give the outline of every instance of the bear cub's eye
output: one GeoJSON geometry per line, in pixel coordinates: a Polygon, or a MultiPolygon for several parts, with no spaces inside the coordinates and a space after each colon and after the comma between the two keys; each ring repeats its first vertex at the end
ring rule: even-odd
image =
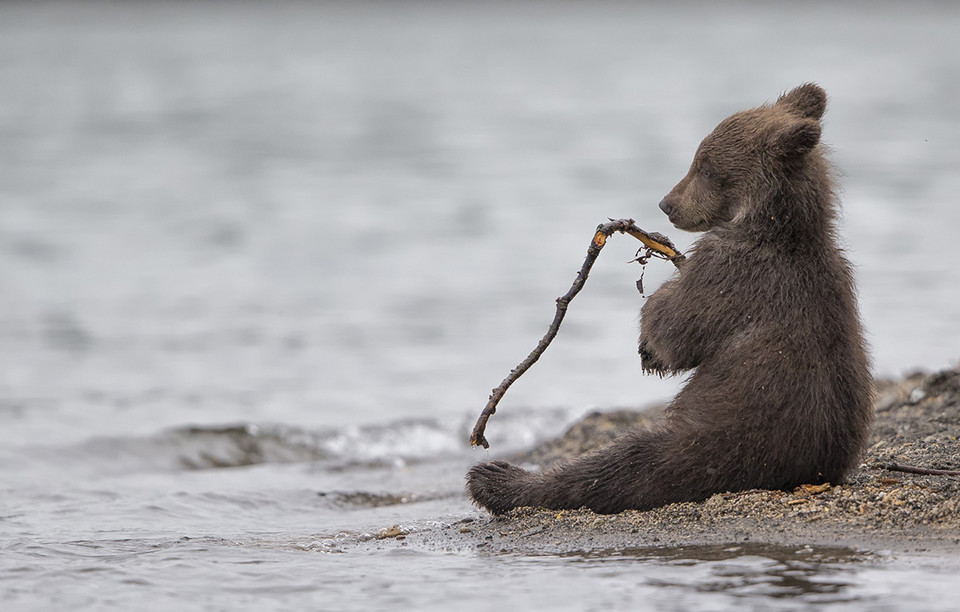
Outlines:
{"type": "Polygon", "coordinates": [[[702,162],[699,169],[699,173],[702,177],[710,179],[713,172],[711,165],[707,162],[702,162]]]}

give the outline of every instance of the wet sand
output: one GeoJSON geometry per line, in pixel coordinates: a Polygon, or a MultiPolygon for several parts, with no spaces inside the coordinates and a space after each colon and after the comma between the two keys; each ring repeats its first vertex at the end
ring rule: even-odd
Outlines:
{"type": "MultiPolygon", "coordinates": [[[[920,475],[888,470],[881,466],[894,463],[934,469],[960,470],[960,371],[950,370],[928,375],[916,374],[897,381],[877,381],[876,416],[871,441],[858,471],[841,485],[803,486],[789,492],[760,490],[718,494],[701,503],[680,503],[645,512],[629,511],[614,515],[600,515],[586,510],[558,511],[522,507],[500,518],[481,513],[454,523],[447,523],[423,529],[386,528],[372,541],[397,540],[405,545],[461,549],[469,547],[493,552],[558,553],[588,550],[619,550],[657,546],[681,546],[758,543],[792,546],[838,546],[899,552],[946,552],[960,550],[960,476],[920,475]]],[[[560,437],[511,460],[545,466],[607,443],[625,427],[649,424],[651,413],[622,412],[590,414],[560,437]]]]}

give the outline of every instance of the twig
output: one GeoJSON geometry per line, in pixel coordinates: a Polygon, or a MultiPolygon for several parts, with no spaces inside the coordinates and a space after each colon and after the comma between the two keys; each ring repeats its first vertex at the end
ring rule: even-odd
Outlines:
{"type": "Polygon", "coordinates": [[[890,471],[894,471],[917,474],[927,475],[960,476],[960,470],[947,470],[927,468],[891,463],[877,465],[876,467],[890,471]]]}
{"type": "Polygon", "coordinates": [[[645,246],[647,252],[644,257],[654,256],[671,261],[679,268],[685,257],[672,243],[667,237],[655,232],[647,232],[637,227],[632,219],[611,220],[610,222],[599,225],[587,251],[586,257],[571,287],[566,294],[556,300],[556,312],[554,318],[547,331],[534,350],[519,364],[510,373],[492,392],[488,402],[478,419],[470,437],[471,445],[489,448],[489,444],[484,435],[485,426],[490,416],[496,412],[497,405],[509,387],[537,361],[556,335],[570,302],[581,290],[594,263],[609,236],[616,232],[626,233],[640,240],[645,246]]]}

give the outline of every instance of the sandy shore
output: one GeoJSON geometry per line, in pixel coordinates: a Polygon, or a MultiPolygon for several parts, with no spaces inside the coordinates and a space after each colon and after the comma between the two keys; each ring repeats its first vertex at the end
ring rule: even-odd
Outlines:
{"type": "MultiPolygon", "coordinates": [[[[927,468],[960,470],[960,371],[950,370],[932,374],[917,374],[898,381],[879,381],[872,439],[858,471],[843,485],[805,486],[789,492],[760,490],[718,494],[701,503],[680,503],[645,512],[629,511],[614,515],[600,515],[584,510],[561,512],[521,507],[501,518],[480,512],[459,522],[417,530],[384,530],[379,537],[427,547],[472,547],[497,552],[557,553],[588,550],[619,550],[650,547],[756,543],[793,546],[813,545],[910,552],[960,550],[960,476],[918,475],[884,469],[883,464],[896,463],[927,468]]],[[[651,413],[618,412],[589,414],[562,436],[511,460],[544,466],[605,444],[626,427],[648,424],[651,413]]]]}

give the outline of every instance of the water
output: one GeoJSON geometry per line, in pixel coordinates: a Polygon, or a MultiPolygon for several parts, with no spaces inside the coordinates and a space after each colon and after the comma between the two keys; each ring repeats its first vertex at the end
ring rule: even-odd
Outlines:
{"type": "MultiPolygon", "coordinates": [[[[940,560],[849,550],[715,549],[592,551],[564,558],[370,546],[363,536],[395,523],[423,530],[475,515],[462,493],[463,471],[486,454],[466,448],[465,438],[489,391],[538,340],[580,263],[593,227],[608,217],[634,217],[642,227],[667,232],[684,249],[693,239],[669,228],[655,205],[682,175],[698,142],[720,118],[809,79],[821,83],[832,96],[824,134],[843,173],[843,239],[858,270],[861,304],[878,375],[955,365],[960,341],[960,269],[953,249],[960,189],[960,49],[956,41],[960,12],[952,3],[756,5],[747,2],[716,8],[707,4],[420,4],[5,3],[0,8],[0,591],[4,609],[386,608],[448,609],[450,602],[479,599],[513,607],[785,608],[826,603],[848,609],[936,607],[958,595],[940,560]]],[[[591,407],[640,406],[670,397],[679,383],[640,376],[635,350],[638,270],[624,264],[636,247],[624,237],[612,239],[546,356],[511,391],[487,433],[496,451],[522,447],[554,433],[591,407]]],[[[644,280],[653,289],[670,271],[654,262],[644,280]]]]}

